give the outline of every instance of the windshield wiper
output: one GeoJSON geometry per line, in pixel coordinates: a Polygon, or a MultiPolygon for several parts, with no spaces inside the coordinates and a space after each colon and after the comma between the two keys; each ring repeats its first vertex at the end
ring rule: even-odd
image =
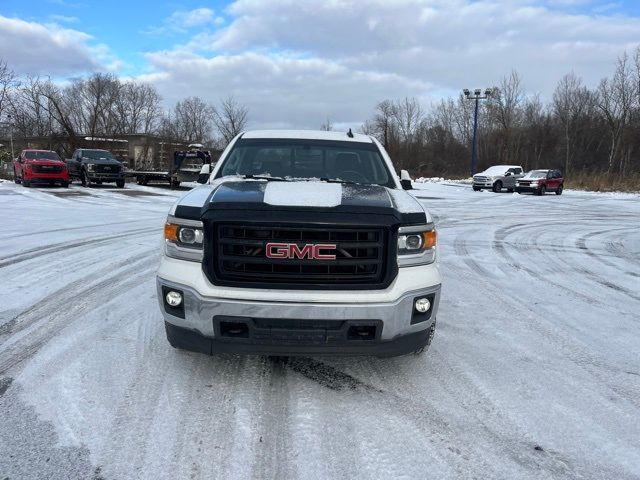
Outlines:
{"type": "Polygon", "coordinates": [[[350,181],[346,180],[336,179],[332,179],[324,177],[319,180],[328,183],[332,183],[351,184],[359,184],[359,182],[350,181]]]}
{"type": "Polygon", "coordinates": [[[245,179],[257,179],[271,181],[284,181],[286,182],[291,181],[283,177],[273,176],[261,175],[257,175],[247,174],[242,176],[245,179]]]}

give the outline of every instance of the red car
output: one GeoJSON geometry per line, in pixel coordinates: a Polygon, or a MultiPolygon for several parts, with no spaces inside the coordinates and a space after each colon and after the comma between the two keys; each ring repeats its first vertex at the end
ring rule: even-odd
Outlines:
{"type": "Polygon", "coordinates": [[[519,194],[527,192],[542,196],[548,192],[554,192],[558,195],[561,195],[564,187],[564,179],[562,173],[558,170],[533,170],[517,180],[515,189],[519,194]]]}
{"type": "Polygon", "coordinates": [[[22,183],[24,187],[29,187],[33,183],[46,183],[51,184],[58,183],[64,187],[68,187],[70,180],[69,173],[65,162],[60,159],[56,152],[47,150],[26,149],[22,151],[20,155],[14,162],[14,178],[16,183],[22,183]]]}

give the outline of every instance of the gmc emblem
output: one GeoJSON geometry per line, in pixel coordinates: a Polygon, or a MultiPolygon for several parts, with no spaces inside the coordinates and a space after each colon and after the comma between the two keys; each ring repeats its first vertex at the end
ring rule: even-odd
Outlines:
{"type": "Polygon", "coordinates": [[[323,250],[336,250],[336,244],[306,244],[301,247],[293,243],[266,243],[266,257],[273,259],[295,259],[293,258],[303,259],[307,258],[317,260],[336,260],[336,254],[322,253],[323,250]]]}

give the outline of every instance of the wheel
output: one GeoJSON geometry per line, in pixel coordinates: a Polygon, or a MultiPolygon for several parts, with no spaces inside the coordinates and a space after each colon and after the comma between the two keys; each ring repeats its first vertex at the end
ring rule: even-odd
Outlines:
{"type": "Polygon", "coordinates": [[[116,186],[119,188],[124,188],[125,185],[125,181],[123,180],[117,180],[116,182],[116,186]]]}
{"type": "Polygon", "coordinates": [[[514,188],[508,188],[507,191],[508,193],[512,193],[514,192],[514,188]]]}
{"type": "Polygon", "coordinates": [[[502,188],[502,182],[499,180],[493,184],[493,190],[496,194],[497,193],[501,192],[502,188]]]}
{"type": "Polygon", "coordinates": [[[17,175],[16,170],[15,172],[15,168],[13,172],[14,174],[14,181],[16,184],[20,184],[21,182],[17,175]]]}
{"type": "Polygon", "coordinates": [[[96,185],[102,185],[102,181],[100,180],[99,179],[96,183],[98,184],[96,185]]]}
{"type": "Polygon", "coordinates": [[[23,178],[22,181],[22,185],[25,187],[29,188],[31,186],[30,181],[23,178]]]}
{"type": "Polygon", "coordinates": [[[90,180],[89,180],[85,170],[82,170],[81,173],[80,177],[82,186],[85,187],[89,187],[90,185],[90,180]]]}
{"type": "Polygon", "coordinates": [[[429,348],[431,344],[435,334],[436,326],[436,321],[435,319],[429,331],[429,333],[426,344],[425,345],[417,349],[414,353],[415,355],[419,355],[425,353],[429,348]]]}
{"type": "Polygon", "coordinates": [[[472,189],[473,187],[473,191],[480,191],[481,189],[481,188],[473,186],[472,189]]]}
{"type": "Polygon", "coordinates": [[[542,196],[546,194],[546,186],[544,185],[542,185],[539,190],[538,193],[538,195],[542,196]]]}
{"type": "Polygon", "coordinates": [[[177,188],[179,187],[181,182],[178,180],[172,180],[171,183],[171,188],[177,188]]]}
{"type": "Polygon", "coordinates": [[[563,191],[563,185],[561,185],[563,184],[559,185],[555,193],[557,194],[555,195],[561,195],[563,191]]]}
{"type": "Polygon", "coordinates": [[[67,181],[63,181],[62,183],[61,181],[61,186],[64,188],[68,188],[69,186],[69,182],[67,181]]]}

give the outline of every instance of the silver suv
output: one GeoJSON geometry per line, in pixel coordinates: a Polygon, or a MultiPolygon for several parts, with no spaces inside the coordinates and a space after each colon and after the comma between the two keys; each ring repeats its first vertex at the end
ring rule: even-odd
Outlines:
{"type": "Polygon", "coordinates": [[[484,171],[473,176],[473,190],[478,191],[484,189],[491,189],[498,194],[505,187],[509,192],[513,192],[516,186],[516,180],[523,176],[523,167],[514,165],[500,165],[493,166],[484,171]]]}

